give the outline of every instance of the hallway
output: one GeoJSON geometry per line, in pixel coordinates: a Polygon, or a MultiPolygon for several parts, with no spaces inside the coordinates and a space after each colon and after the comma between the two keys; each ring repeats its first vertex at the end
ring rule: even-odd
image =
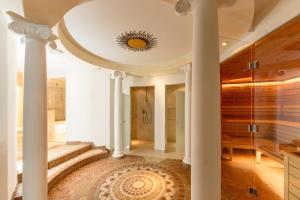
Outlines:
{"type": "Polygon", "coordinates": [[[133,140],[131,144],[131,148],[130,150],[126,149],[125,152],[126,154],[130,155],[143,156],[146,160],[155,161],[160,161],[166,159],[181,159],[183,158],[183,154],[181,153],[177,153],[176,150],[176,143],[168,143],[166,152],[162,152],[157,150],[154,150],[154,145],[152,142],[146,141],[137,140],[133,140]]]}

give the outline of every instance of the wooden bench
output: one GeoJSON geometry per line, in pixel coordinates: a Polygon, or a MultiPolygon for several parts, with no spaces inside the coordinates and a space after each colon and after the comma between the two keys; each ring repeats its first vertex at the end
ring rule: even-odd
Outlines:
{"type": "Polygon", "coordinates": [[[223,149],[227,149],[229,152],[229,159],[227,160],[232,160],[233,154],[233,144],[232,139],[231,137],[226,135],[222,135],[221,145],[222,149],[222,159],[226,159],[223,153],[223,149]]]}
{"type": "MultiPolygon", "coordinates": [[[[297,146],[293,144],[282,144],[278,141],[272,138],[261,138],[259,137],[251,139],[251,137],[233,137],[226,135],[222,136],[222,150],[224,149],[228,149],[230,153],[229,154],[230,160],[232,159],[233,155],[233,150],[236,149],[242,149],[255,150],[256,152],[256,161],[257,163],[261,163],[261,155],[265,155],[282,164],[283,164],[283,151],[288,152],[298,151],[297,150],[297,146]]],[[[296,140],[292,143],[296,143],[297,141],[296,140]]],[[[223,153],[222,154],[222,158],[224,158],[223,153]]],[[[299,144],[300,146],[300,142],[298,139],[299,144]]]]}
{"type": "Polygon", "coordinates": [[[258,144],[256,147],[256,161],[257,163],[261,163],[261,155],[265,155],[270,158],[282,164],[283,164],[283,158],[284,160],[283,152],[290,152],[297,151],[297,147],[295,145],[291,144],[282,144],[275,142],[271,145],[258,144]]]}

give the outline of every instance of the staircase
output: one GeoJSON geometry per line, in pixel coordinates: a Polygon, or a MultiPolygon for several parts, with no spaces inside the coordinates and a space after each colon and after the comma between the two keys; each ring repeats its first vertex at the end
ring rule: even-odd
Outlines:
{"type": "MultiPolygon", "coordinates": [[[[67,143],[69,144],[59,146],[48,151],[48,191],[50,191],[53,187],[55,185],[61,180],[65,177],[79,168],[90,163],[100,160],[109,156],[109,151],[103,148],[94,148],[93,143],[73,142],[67,143]]],[[[17,200],[22,200],[22,169],[18,169],[18,184],[14,195],[12,199],[17,200]]]]}

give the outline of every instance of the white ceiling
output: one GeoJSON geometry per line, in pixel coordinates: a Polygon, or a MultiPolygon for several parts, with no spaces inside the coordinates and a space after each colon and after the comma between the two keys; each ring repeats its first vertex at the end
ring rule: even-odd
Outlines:
{"type": "Polygon", "coordinates": [[[173,5],[169,3],[159,0],[108,0],[96,0],[81,5],[71,10],[65,17],[65,21],[66,27],[73,38],[82,46],[91,52],[105,59],[119,63],[125,64],[149,66],[166,64],[187,54],[190,53],[192,45],[192,18],[191,14],[183,17],[176,16],[173,5]],[[154,35],[158,41],[158,46],[148,51],[140,52],[134,52],[123,49],[117,43],[116,38],[122,33],[128,31],[145,31],[154,35]]]}
{"type": "Polygon", "coordinates": [[[251,26],[253,18],[254,18],[255,10],[255,4],[254,0],[237,0],[232,6],[228,7],[223,7],[219,8],[218,13],[219,26],[220,46],[220,53],[224,52],[225,50],[229,48],[233,45],[241,40],[244,35],[248,32],[251,26]],[[221,43],[223,42],[227,42],[229,44],[226,46],[222,46],[221,43]]]}
{"type": "MultiPolygon", "coordinates": [[[[70,10],[64,17],[66,28],[76,42],[88,51],[97,56],[108,60],[116,64],[127,64],[140,68],[151,69],[155,67],[158,69],[165,69],[169,66],[182,66],[184,61],[191,59],[192,29],[192,18],[191,14],[184,17],[177,17],[174,10],[174,3],[177,0],[94,0],[90,1],[82,0],[85,2],[70,10]],[[146,31],[153,34],[158,40],[158,47],[146,52],[130,52],[121,48],[117,45],[116,38],[119,34],[129,30],[146,31]]],[[[254,14],[260,11],[272,2],[277,0],[229,0],[236,3],[229,7],[223,7],[219,8],[220,53],[224,52],[238,42],[249,31],[254,14]],[[222,46],[221,42],[228,42],[228,46],[222,46]],[[265,4],[259,1],[265,1],[265,4]]],[[[2,0],[0,4],[2,10],[12,10],[21,14],[13,5],[22,1],[18,0],[2,0]],[[9,6],[5,7],[5,1],[9,6]]],[[[110,66],[98,65],[101,67],[110,68],[110,66]]],[[[159,71],[153,71],[152,74],[159,74],[159,71]]],[[[120,65],[118,69],[122,70],[122,65],[120,65]]],[[[23,10],[20,5],[17,9],[23,10]]],[[[49,16],[49,13],[44,14],[49,16]]],[[[90,61],[80,58],[86,61],[90,61]]]]}
{"type": "MultiPolygon", "coordinates": [[[[74,8],[65,15],[64,19],[67,30],[74,40],[82,47],[93,54],[99,57],[116,63],[132,65],[141,67],[168,66],[173,65],[180,62],[188,57],[191,57],[192,43],[192,15],[178,17],[175,13],[174,4],[163,0],[95,0],[80,5],[74,8]],[[118,35],[127,31],[134,31],[145,31],[154,35],[158,41],[158,46],[146,52],[134,52],[126,50],[118,46],[116,39],[118,35]]],[[[228,7],[219,8],[219,16],[220,48],[221,52],[228,48],[221,45],[222,42],[228,42],[229,46],[243,36],[250,28],[254,14],[254,0],[236,0],[235,4],[228,7]]]]}

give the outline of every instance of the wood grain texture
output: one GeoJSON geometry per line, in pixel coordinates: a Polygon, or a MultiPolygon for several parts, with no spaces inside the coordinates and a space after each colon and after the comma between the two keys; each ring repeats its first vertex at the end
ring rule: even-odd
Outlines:
{"type": "Polygon", "coordinates": [[[300,138],[300,39],[300,17],[297,17],[253,44],[242,50],[223,62],[220,69],[222,84],[230,84],[247,83],[242,85],[241,84],[233,87],[222,87],[222,103],[222,134],[229,135],[235,137],[250,137],[246,125],[252,122],[259,125],[259,131],[255,137],[264,137],[274,139],[284,143],[290,143],[294,139],[300,138]],[[247,69],[248,63],[253,60],[257,60],[259,64],[258,69],[252,70],[247,69]],[[250,83],[267,83],[262,85],[248,84],[250,83]]]}
{"type": "Polygon", "coordinates": [[[289,153],[285,152],[284,157],[284,180],[285,196],[284,200],[289,200],[300,199],[300,157],[299,153],[289,153]]]}

